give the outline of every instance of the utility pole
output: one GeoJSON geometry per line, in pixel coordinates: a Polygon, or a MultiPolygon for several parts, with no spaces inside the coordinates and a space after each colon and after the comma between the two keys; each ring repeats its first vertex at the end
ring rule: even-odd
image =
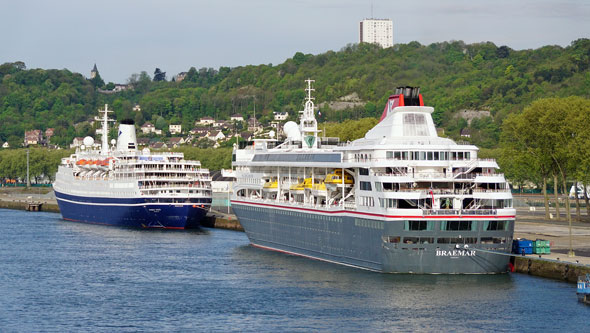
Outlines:
{"type": "Polygon", "coordinates": [[[29,169],[29,149],[27,149],[27,154],[26,152],[27,160],[27,189],[31,188],[30,187],[29,169]]]}

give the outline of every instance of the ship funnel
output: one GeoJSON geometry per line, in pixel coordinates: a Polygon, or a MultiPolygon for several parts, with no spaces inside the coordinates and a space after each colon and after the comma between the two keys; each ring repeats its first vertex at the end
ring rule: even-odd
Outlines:
{"type": "Polygon", "coordinates": [[[137,143],[135,129],[134,121],[130,119],[122,120],[119,126],[117,144],[117,151],[137,151],[137,143]]]}

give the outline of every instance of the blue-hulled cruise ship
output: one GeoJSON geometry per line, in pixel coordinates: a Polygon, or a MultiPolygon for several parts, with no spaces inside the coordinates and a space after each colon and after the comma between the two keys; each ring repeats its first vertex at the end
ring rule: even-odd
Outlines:
{"type": "Polygon", "coordinates": [[[106,104],[104,110],[99,110],[102,114],[102,145],[95,145],[92,137],[86,137],[82,146],[74,154],[62,159],[53,185],[57,201],[62,215],[65,220],[80,222],[131,227],[177,229],[196,227],[209,209],[212,199],[211,184],[208,170],[201,168],[200,162],[185,160],[183,153],[171,152],[150,153],[149,149],[138,150],[134,122],[130,120],[120,121],[117,140],[108,141],[108,116],[110,112],[106,104]]]}

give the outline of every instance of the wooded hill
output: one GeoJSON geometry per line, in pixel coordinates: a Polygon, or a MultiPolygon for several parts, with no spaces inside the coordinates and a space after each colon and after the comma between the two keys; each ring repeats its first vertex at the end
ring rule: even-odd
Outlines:
{"type": "Polygon", "coordinates": [[[181,123],[184,129],[192,128],[195,120],[205,116],[228,120],[234,112],[252,117],[255,105],[257,118],[264,123],[272,118],[272,111],[288,111],[292,120],[303,106],[305,78],[316,79],[316,105],[322,105],[320,121],[339,121],[369,117],[379,117],[388,96],[399,86],[420,86],[426,104],[435,107],[434,119],[437,125],[445,129],[445,134],[458,139],[460,129],[470,128],[472,143],[485,147],[495,147],[498,143],[501,123],[508,114],[518,112],[533,101],[543,97],[590,96],[590,39],[578,39],[568,47],[546,46],[533,50],[513,50],[505,46],[498,47],[491,42],[472,44],[455,41],[422,45],[416,41],[386,49],[367,44],[348,45],[338,52],[330,51],[316,55],[297,53],[282,64],[253,66],[190,69],[182,82],[160,81],[155,83],[146,72],[131,75],[128,82],[134,89],[112,94],[99,93],[97,88],[107,88],[101,80],[88,80],[83,75],[64,70],[27,69],[22,62],[0,64],[0,142],[21,143],[25,130],[56,128],[52,143],[63,145],[70,144],[73,137],[92,134],[92,129],[85,121],[95,116],[99,107],[107,103],[115,110],[117,119],[134,118],[139,125],[148,119],[158,127],[181,123]],[[359,96],[354,107],[343,110],[332,110],[327,102],[334,102],[355,94],[359,96]],[[470,123],[459,116],[462,110],[489,111],[469,113],[476,116],[470,123]],[[141,104],[141,112],[131,111],[135,103],[141,104]]]}

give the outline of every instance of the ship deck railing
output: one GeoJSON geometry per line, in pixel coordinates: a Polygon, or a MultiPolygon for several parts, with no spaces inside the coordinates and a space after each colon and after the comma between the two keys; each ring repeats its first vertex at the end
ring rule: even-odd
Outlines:
{"type": "Polygon", "coordinates": [[[164,181],[169,180],[174,180],[197,181],[211,181],[211,177],[202,177],[186,176],[182,177],[176,176],[141,176],[121,177],[120,175],[116,175],[113,179],[122,180],[160,180],[164,181]]]}
{"type": "Polygon", "coordinates": [[[210,193],[188,193],[184,192],[182,193],[142,193],[140,194],[144,197],[155,198],[169,198],[171,197],[178,198],[178,197],[190,199],[199,198],[209,198],[213,195],[210,193]]]}
{"type": "Polygon", "coordinates": [[[143,185],[139,186],[140,191],[141,190],[158,189],[185,189],[204,190],[210,190],[210,187],[204,186],[195,185],[187,184],[180,184],[178,185],[143,185]]]}
{"type": "Polygon", "coordinates": [[[423,209],[422,211],[424,215],[429,215],[433,216],[440,215],[454,215],[452,216],[459,215],[457,216],[466,215],[497,215],[497,209],[434,209],[436,210],[430,209],[423,209]]]}
{"type": "Polygon", "coordinates": [[[275,204],[282,204],[297,207],[305,208],[320,209],[334,211],[343,210],[341,209],[350,210],[357,210],[357,205],[353,202],[346,202],[343,204],[337,203],[332,205],[320,204],[314,204],[305,202],[297,201],[292,201],[280,200],[264,198],[255,198],[251,197],[246,200],[264,203],[275,204]]]}

